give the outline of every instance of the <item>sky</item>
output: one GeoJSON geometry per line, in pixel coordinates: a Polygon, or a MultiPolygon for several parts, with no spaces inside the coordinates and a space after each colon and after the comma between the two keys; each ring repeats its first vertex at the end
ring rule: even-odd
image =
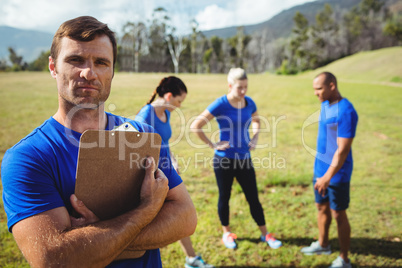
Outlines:
{"type": "Polygon", "coordinates": [[[78,16],[87,15],[93,16],[103,22],[108,24],[111,29],[119,33],[126,22],[142,22],[146,23],[151,19],[154,8],[165,7],[178,34],[185,34],[190,32],[190,22],[193,18],[199,23],[198,29],[202,31],[233,26],[250,25],[266,21],[283,10],[314,0],[206,0],[89,0],[0,0],[0,24],[16,28],[37,30],[53,34],[64,21],[78,16]]]}

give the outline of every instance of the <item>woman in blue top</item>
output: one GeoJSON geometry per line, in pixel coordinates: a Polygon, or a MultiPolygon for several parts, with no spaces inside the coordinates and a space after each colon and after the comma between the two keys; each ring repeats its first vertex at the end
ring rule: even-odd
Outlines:
{"type": "Polygon", "coordinates": [[[262,206],[258,198],[258,193],[255,173],[250,156],[250,150],[254,150],[257,143],[260,127],[260,123],[255,103],[250,97],[246,96],[248,83],[246,72],[240,68],[233,68],[229,71],[228,78],[228,83],[229,89],[228,94],[216,99],[193,123],[191,127],[192,131],[197,133],[200,139],[206,143],[215,150],[215,154],[213,164],[219,191],[218,210],[219,217],[223,228],[223,234],[222,241],[227,248],[237,248],[236,240],[237,237],[231,230],[229,223],[229,202],[233,181],[235,177],[242,188],[248,202],[251,214],[258,226],[261,232],[261,240],[268,243],[271,248],[279,248],[282,244],[279,240],[275,239],[267,230],[262,206]],[[210,140],[201,128],[215,117],[219,125],[220,133],[220,141],[215,143],[210,140]],[[248,130],[251,124],[253,136],[250,140],[250,138],[248,130]]]}
{"type": "MultiPolygon", "coordinates": [[[[154,128],[160,135],[165,146],[169,146],[169,140],[172,135],[172,130],[170,124],[170,113],[177,108],[180,108],[181,104],[185,99],[187,94],[187,89],[182,80],[174,76],[170,76],[162,79],[147,103],[139,112],[136,116],[135,120],[141,122],[146,123],[154,127],[154,128]]],[[[185,267],[191,268],[196,267],[212,268],[213,266],[205,263],[200,256],[195,253],[190,237],[187,237],[180,240],[181,246],[186,255],[185,267]]],[[[179,174],[178,164],[171,151],[169,150],[173,166],[179,174]]]]}

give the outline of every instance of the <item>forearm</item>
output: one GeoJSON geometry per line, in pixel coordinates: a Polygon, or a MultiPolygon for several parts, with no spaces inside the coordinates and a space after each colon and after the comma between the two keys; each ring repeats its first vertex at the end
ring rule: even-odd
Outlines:
{"type": "MultiPolygon", "coordinates": [[[[182,200],[166,201],[158,214],[152,222],[148,225],[147,225],[130,245],[128,249],[133,250],[148,250],[163,247],[176,241],[184,237],[190,236],[195,230],[197,219],[195,208],[186,190],[182,200]]],[[[185,187],[183,184],[176,187],[180,187],[185,187]]]]}
{"type": "Polygon", "coordinates": [[[211,148],[214,148],[214,143],[210,140],[209,139],[206,135],[202,129],[198,129],[196,133],[199,138],[211,148]]]}
{"type": "Polygon", "coordinates": [[[60,210],[65,208],[60,208],[32,217],[36,222],[36,226],[30,222],[31,219],[25,220],[17,224],[13,228],[13,232],[19,246],[24,255],[32,267],[58,267],[62,266],[73,267],[104,267],[115,259],[153,218],[152,215],[149,215],[146,208],[139,208],[111,220],[105,221],[101,221],[91,225],[77,228],[69,228],[63,231],[59,231],[58,222],[52,222],[52,213],[59,213],[60,210]],[[39,223],[42,227],[46,229],[45,234],[37,236],[33,234],[39,223]],[[57,228],[49,228],[46,226],[54,226],[57,228]]]}
{"type": "Polygon", "coordinates": [[[346,159],[349,152],[350,151],[340,151],[338,148],[335,152],[330,165],[323,177],[324,178],[329,181],[334,177],[337,172],[341,169],[346,159]]]}
{"type": "Polygon", "coordinates": [[[258,117],[254,117],[251,126],[252,132],[254,137],[258,138],[258,136],[260,132],[260,121],[258,117]]]}
{"type": "Polygon", "coordinates": [[[191,125],[190,127],[190,131],[194,132],[199,138],[211,148],[215,148],[214,147],[215,144],[211,141],[209,139],[205,134],[202,128],[214,117],[208,110],[206,110],[200,115],[199,115],[191,125]]]}
{"type": "Polygon", "coordinates": [[[70,198],[71,204],[82,217],[83,221],[71,220],[69,213],[65,207],[59,207],[19,221],[13,227],[12,231],[17,244],[32,267],[104,267],[115,259],[157,215],[161,208],[168,192],[168,181],[161,171],[155,171],[155,164],[152,158],[149,158],[141,190],[141,204],[135,209],[109,220],[101,221],[83,204],[76,199],[73,194],[70,198]]]}

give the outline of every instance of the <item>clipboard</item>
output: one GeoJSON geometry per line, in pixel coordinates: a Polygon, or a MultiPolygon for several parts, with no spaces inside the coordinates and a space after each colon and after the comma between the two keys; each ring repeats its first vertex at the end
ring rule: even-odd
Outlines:
{"type": "Polygon", "coordinates": [[[155,133],[151,133],[128,131],[122,131],[118,129],[116,130],[107,131],[103,130],[87,130],[82,134],[80,139],[78,159],[76,176],[75,195],[96,215],[102,220],[110,219],[115,217],[135,208],[140,202],[140,192],[143,179],[145,175],[145,159],[150,156],[154,157],[156,165],[158,164],[161,144],[161,138],[159,134],[155,133]]]}

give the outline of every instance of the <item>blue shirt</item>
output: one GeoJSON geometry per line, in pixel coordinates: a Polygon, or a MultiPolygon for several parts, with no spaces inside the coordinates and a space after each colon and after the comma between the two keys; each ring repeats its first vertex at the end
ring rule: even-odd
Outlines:
{"type": "Polygon", "coordinates": [[[220,133],[220,141],[229,141],[230,148],[223,150],[215,150],[216,155],[233,159],[241,159],[250,158],[249,144],[250,140],[250,136],[248,130],[252,120],[252,114],[257,111],[256,105],[250,97],[246,96],[245,97],[246,104],[244,108],[239,109],[232,106],[229,102],[226,95],[225,95],[217,99],[206,108],[216,119],[219,125],[220,133]]]}
{"type": "Polygon", "coordinates": [[[136,121],[148,124],[152,126],[161,137],[164,143],[164,144],[168,145],[169,143],[169,139],[171,138],[172,134],[172,130],[170,124],[170,112],[166,109],[165,112],[167,118],[166,122],[161,121],[156,114],[154,107],[150,104],[146,104],[140,111],[136,116],[135,119],[136,121]]]}
{"type": "MultiPolygon", "coordinates": [[[[331,164],[334,154],[338,147],[337,142],[337,137],[346,138],[354,138],[355,136],[358,119],[357,113],[352,104],[346,99],[342,99],[338,102],[333,104],[329,104],[329,101],[325,101],[321,104],[321,108],[317,141],[317,151],[314,168],[315,176],[319,178],[325,174],[331,164]]],[[[353,166],[352,150],[351,149],[341,169],[331,179],[330,184],[339,183],[350,182],[353,166]]]]}
{"type": "MultiPolygon", "coordinates": [[[[1,175],[3,190],[4,209],[7,214],[9,231],[11,231],[14,224],[28,217],[59,207],[66,207],[71,214],[72,208],[69,199],[70,195],[74,193],[79,145],[79,141],[81,134],[65,127],[51,117],[27,136],[7,151],[3,159],[1,169],[1,175]]],[[[161,262],[159,249],[150,250],[141,258],[111,263],[108,267],[143,267],[161,267],[161,262]]],[[[160,154],[159,167],[169,179],[169,187],[174,188],[183,181],[173,168],[167,150],[162,148],[160,154]]],[[[154,132],[151,127],[128,119],[107,113],[108,121],[107,131],[126,122],[130,122],[137,129],[141,132],[154,132]]]]}

